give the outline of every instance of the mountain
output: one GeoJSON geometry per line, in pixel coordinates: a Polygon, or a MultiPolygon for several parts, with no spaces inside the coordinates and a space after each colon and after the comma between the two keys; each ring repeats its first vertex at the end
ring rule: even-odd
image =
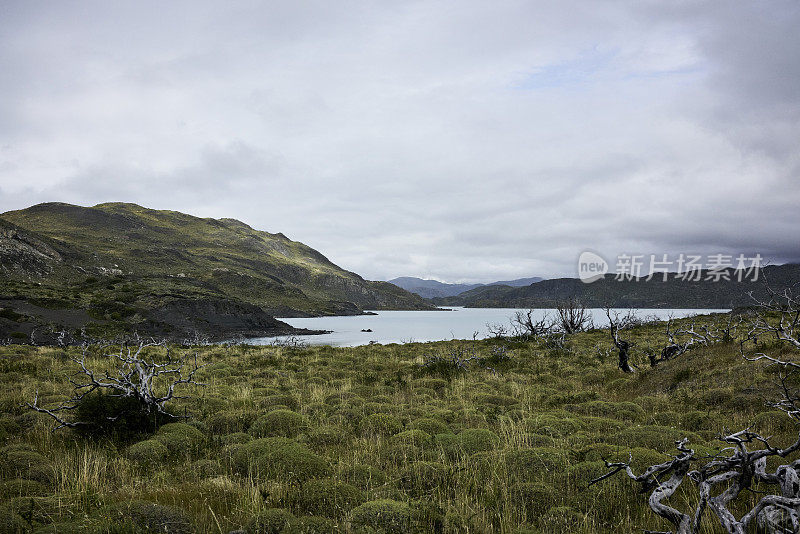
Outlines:
{"type": "Polygon", "coordinates": [[[489,285],[505,285],[515,287],[525,286],[543,280],[539,277],[523,278],[515,280],[494,282],[489,284],[452,284],[440,282],[436,280],[423,279],[414,277],[400,277],[388,281],[388,282],[408,291],[415,293],[425,298],[432,298],[456,296],[466,291],[489,285]]]}
{"type": "Polygon", "coordinates": [[[42,315],[41,310],[59,309],[76,316],[64,321],[74,326],[80,323],[77,316],[88,316],[97,325],[144,332],[184,334],[196,330],[217,336],[237,333],[252,334],[292,328],[272,317],[361,314],[366,309],[431,309],[421,298],[388,283],[368,281],[337,266],[316,250],[282,235],[259,231],[238,220],[201,218],[173,211],[152,210],[134,204],[111,203],[88,207],[57,203],[48,203],[0,214],[0,306],[12,313],[42,315]]]}
{"type": "Polygon", "coordinates": [[[759,274],[759,280],[754,282],[743,276],[743,281],[739,282],[735,271],[728,270],[729,281],[713,281],[705,279],[708,272],[702,272],[702,280],[694,282],[680,280],[674,274],[665,281],[658,277],[648,281],[641,279],[618,281],[610,274],[590,284],[571,278],[549,279],[523,287],[511,287],[507,285],[484,286],[472,289],[456,296],[431,299],[438,305],[478,307],[549,308],[569,299],[575,299],[589,307],[648,308],[709,308],[724,309],[752,305],[753,301],[746,293],[752,291],[755,296],[762,298],[767,294],[763,281],[766,277],[773,289],[789,288],[800,282],[800,263],[765,267],[759,274]]]}

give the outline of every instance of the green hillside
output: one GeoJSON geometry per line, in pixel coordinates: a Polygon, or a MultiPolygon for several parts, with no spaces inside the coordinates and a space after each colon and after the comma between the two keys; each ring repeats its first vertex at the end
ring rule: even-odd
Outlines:
{"type": "Polygon", "coordinates": [[[83,207],[60,203],[48,203],[0,214],[0,306],[13,309],[34,305],[50,309],[84,310],[90,317],[107,322],[121,322],[149,332],[158,323],[193,322],[196,330],[204,312],[213,326],[215,316],[263,315],[265,322],[269,316],[306,316],[330,314],[360,314],[366,309],[425,309],[430,307],[419,297],[387,283],[366,281],[356,274],[341,269],[317,251],[282,234],[258,231],[235,219],[200,218],[178,212],[147,209],[134,204],[114,203],[83,207]]]}

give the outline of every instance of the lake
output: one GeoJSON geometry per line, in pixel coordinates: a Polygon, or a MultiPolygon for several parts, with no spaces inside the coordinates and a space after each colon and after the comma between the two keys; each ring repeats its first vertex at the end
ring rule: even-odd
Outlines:
{"type": "MultiPolygon", "coordinates": [[[[315,345],[350,346],[364,345],[374,342],[383,344],[481,338],[490,336],[487,324],[501,324],[510,328],[510,320],[518,310],[513,308],[470,308],[452,307],[450,311],[378,311],[376,315],[313,317],[315,318],[280,318],[293,327],[332,331],[328,334],[305,336],[296,336],[300,341],[315,345]],[[361,330],[373,330],[368,333],[361,330]]],[[[665,320],[670,317],[679,318],[693,315],[726,312],[730,310],[694,309],[635,309],[634,313],[639,317],[654,317],[665,320]]],[[[590,309],[594,322],[597,327],[607,326],[608,322],[603,309],[590,309]]],[[[247,340],[253,344],[269,344],[280,338],[268,337],[247,340]]],[[[541,317],[548,312],[552,317],[556,310],[539,309],[534,311],[535,316],[541,317]]],[[[618,309],[621,315],[627,313],[629,309],[618,309]]]]}

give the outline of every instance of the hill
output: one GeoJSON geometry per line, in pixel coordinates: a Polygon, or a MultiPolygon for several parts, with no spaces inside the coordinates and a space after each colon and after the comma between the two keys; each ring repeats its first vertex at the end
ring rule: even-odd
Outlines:
{"type": "Polygon", "coordinates": [[[441,282],[436,280],[424,279],[413,277],[400,277],[388,281],[388,282],[425,298],[431,298],[455,296],[467,291],[481,287],[496,285],[505,285],[515,287],[525,286],[543,280],[539,277],[523,278],[514,280],[493,282],[488,284],[453,284],[441,282]]]}
{"type": "Polygon", "coordinates": [[[113,203],[84,207],[60,203],[48,203],[0,214],[0,307],[30,316],[43,313],[39,308],[64,310],[61,323],[77,327],[87,315],[102,324],[156,333],[198,331],[218,335],[292,330],[287,324],[274,321],[273,316],[354,315],[366,309],[430,309],[421,298],[385,282],[371,282],[338,267],[317,251],[282,234],[259,231],[238,220],[201,218],[173,211],[152,210],[133,204],[113,203]]]}
{"type": "Polygon", "coordinates": [[[578,279],[568,278],[550,279],[522,287],[514,287],[499,285],[477,287],[453,297],[431,299],[439,305],[478,307],[549,308],[560,302],[574,298],[589,307],[603,307],[607,305],[620,308],[732,308],[751,305],[752,301],[747,294],[751,290],[756,296],[765,294],[764,277],[777,289],[792,286],[800,281],[800,265],[795,264],[765,267],[756,282],[746,278],[739,282],[735,272],[728,271],[729,280],[711,281],[705,279],[707,273],[703,273],[700,282],[683,281],[672,275],[665,281],[658,277],[648,281],[643,278],[625,281],[617,281],[612,274],[587,285],[578,279]]]}

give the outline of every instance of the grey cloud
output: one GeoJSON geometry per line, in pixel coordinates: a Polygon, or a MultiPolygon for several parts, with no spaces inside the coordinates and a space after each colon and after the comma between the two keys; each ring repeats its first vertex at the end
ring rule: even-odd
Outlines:
{"type": "Polygon", "coordinates": [[[794,231],[800,221],[800,159],[795,140],[800,138],[800,17],[795,2],[573,2],[294,2],[56,3],[46,7],[26,2],[5,2],[0,9],[0,70],[13,74],[0,79],[0,211],[51,199],[86,204],[116,200],[216,217],[228,216],[308,243],[344,267],[372,279],[411,275],[478,281],[537,275],[574,275],[574,260],[587,247],[611,257],[621,252],[660,253],[762,251],[786,261],[800,259],[794,231]]]}

